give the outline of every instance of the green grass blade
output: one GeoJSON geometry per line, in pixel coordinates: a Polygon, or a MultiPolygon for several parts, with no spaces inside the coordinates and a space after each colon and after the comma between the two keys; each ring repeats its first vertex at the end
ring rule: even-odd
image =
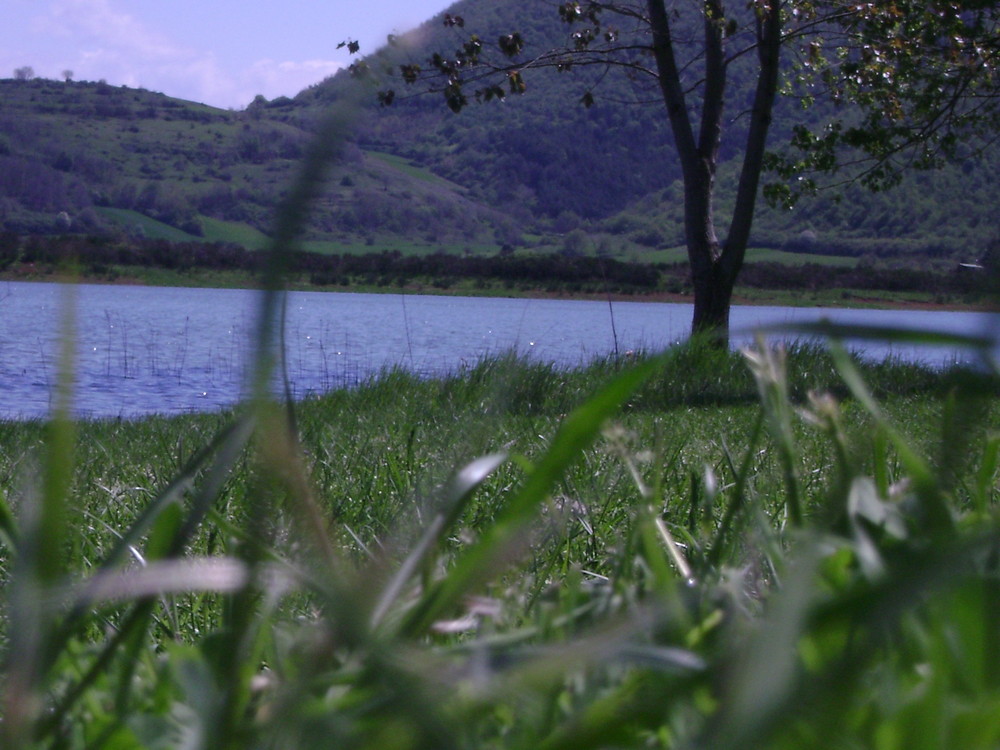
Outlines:
{"type": "Polygon", "coordinates": [[[798,670],[796,645],[808,621],[816,594],[812,584],[817,563],[817,548],[808,540],[793,552],[795,563],[785,578],[782,589],[769,604],[769,613],[755,624],[754,630],[736,652],[727,671],[721,710],[713,717],[703,747],[718,748],[756,747],[754,738],[765,730],[793,694],[798,670]]]}
{"type": "Polygon", "coordinates": [[[18,544],[19,534],[16,519],[7,501],[2,492],[0,492],[0,541],[12,550],[16,552],[18,544]]]}
{"type": "MultiPolygon", "coordinates": [[[[42,703],[41,694],[47,675],[47,653],[52,652],[55,623],[44,611],[44,601],[66,573],[67,555],[69,495],[73,480],[76,432],[72,419],[73,366],[75,357],[75,286],[64,286],[61,302],[60,350],[55,404],[52,417],[46,427],[40,474],[34,493],[27,498],[23,509],[22,530],[13,567],[13,579],[9,584],[11,607],[5,629],[9,634],[4,663],[5,680],[0,693],[0,712],[5,717],[0,726],[0,745],[12,747],[26,746],[27,739],[42,703]]],[[[13,530],[13,518],[3,524],[13,530]]],[[[10,513],[4,502],[3,510],[10,513]]]]}
{"type": "Polygon", "coordinates": [[[199,490],[193,500],[184,523],[175,535],[170,548],[169,555],[179,555],[187,543],[192,537],[211,507],[215,502],[252,433],[255,423],[252,418],[244,417],[238,421],[231,432],[227,431],[224,438],[220,443],[216,459],[210,468],[199,490]]]}
{"type": "Polygon", "coordinates": [[[535,746],[539,750],[582,750],[612,747],[640,747],[639,729],[652,729],[663,721],[669,704],[670,686],[657,676],[647,671],[635,672],[606,694],[593,700],[575,715],[571,716],[535,746]]]}
{"type": "MultiPolygon", "coordinates": [[[[219,487],[221,478],[225,477],[250,434],[250,420],[245,417],[229,425],[216,436],[211,443],[197,452],[178,475],[145,507],[139,516],[124,533],[119,536],[114,546],[96,568],[95,574],[106,573],[119,565],[131,546],[137,546],[145,533],[161,519],[166,509],[179,503],[184,493],[192,487],[196,475],[210,458],[220,450],[225,454],[217,458],[211,472],[215,479],[212,487],[203,489],[190,512],[194,518],[203,517],[206,505],[211,504],[219,487]]],[[[175,517],[169,521],[171,539],[164,539],[162,528],[149,539],[153,550],[147,549],[147,558],[154,559],[176,555],[182,548],[196,524],[190,515],[181,525],[175,517]]],[[[67,615],[54,641],[50,659],[62,648],[82,621],[91,615],[90,609],[77,605],[67,615]]]]}
{"type": "MultiPolygon", "coordinates": [[[[285,303],[282,291],[288,266],[307,223],[311,204],[321,194],[329,168],[340,152],[352,130],[356,114],[355,102],[346,97],[320,124],[301,163],[298,173],[287,195],[278,207],[271,246],[266,254],[261,276],[263,291],[259,305],[258,322],[255,336],[256,356],[252,372],[251,393],[254,400],[266,399],[269,381],[279,356],[283,362],[283,352],[275,353],[275,346],[283,343],[282,310],[285,303]]],[[[289,412],[289,418],[294,421],[293,413],[289,412]]]]}
{"type": "MultiPolygon", "coordinates": [[[[862,682],[875,664],[885,664],[887,647],[895,660],[905,660],[905,651],[890,645],[905,634],[904,624],[912,627],[926,616],[928,602],[943,601],[942,596],[970,582],[984,582],[978,566],[984,555],[996,550],[1000,537],[995,529],[959,540],[954,538],[923,547],[920,552],[902,561],[874,584],[860,577],[836,597],[816,601],[805,615],[800,643],[808,641],[820,650],[809,673],[801,669],[788,684],[769,701],[751,700],[749,720],[741,732],[720,734],[724,727],[718,724],[716,734],[707,738],[705,746],[727,748],[761,747],[767,739],[806,717],[814,731],[843,730],[852,719],[852,695],[857,690],[872,690],[862,682]]],[[[931,657],[921,642],[916,656],[918,664],[931,657]]],[[[906,667],[896,663],[894,679],[900,679],[906,667]]],[[[950,661],[955,654],[947,650],[944,657],[950,661]]],[[[996,737],[981,747],[994,746],[996,737]]],[[[929,634],[925,631],[916,640],[921,641],[929,634]]],[[[988,625],[995,632],[995,620],[988,625]]],[[[893,700],[905,698],[901,692],[893,700]]],[[[949,631],[955,623],[946,622],[949,631]]],[[[963,679],[963,692],[968,689],[963,679]]]]}
{"type": "Polygon", "coordinates": [[[830,349],[836,365],[851,393],[867,410],[894,446],[920,500],[924,516],[921,523],[936,534],[944,534],[953,529],[953,522],[931,465],[912,448],[908,441],[891,424],[868,389],[850,356],[838,341],[830,341],[830,349]]]}
{"type": "Polygon", "coordinates": [[[72,406],[76,336],[75,331],[75,313],[76,289],[72,284],[63,288],[61,304],[61,327],[59,369],[55,408],[49,425],[42,465],[40,507],[36,534],[32,538],[34,562],[38,581],[44,585],[56,583],[64,573],[65,545],[67,534],[67,507],[70,488],[72,484],[74,461],[75,428],[72,421],[72,406]]]}
{"type": "MultiPolygon", "coordinates": [[[[176,529],[170,539],[157,539],[156,544],[158,556],[170,558],[180,555],[214,501],[247,440],[253,423],[251,419],[241,419],[219,436],[217,456],[183,523],[170,522],[171,527],[176,529]]],[[[136,597],[132,611],[123,620],[115,634],[83,672],[83,676],[68,689],[45,723],[50,728],[55,727],[100,676],[121,648],[133,648],[136,640],[141,642],[147,630],[155,605],[155,596],[136,597]]],[[[48,652],[46,663],[49,667],[55,663],[58,655],[83,620],[93,611],[81,605],[74,608],[58,632],[48,652]]],[[[142,517],[143,524],[152,524],[167,505],[168,492],[157,502],[152,503],[142,517]],[[152,506],[157,509],[155,513],[151,511],[152,506]]],[[[178,487],[184,483],[177,480],[170,487],[178,487]]],[[[107,573],[109,566],[100,569],[107,573]]]]}
{"type": "Polygon", "coordinates": [[[997,472],[1000,467],[1000,434],[996,434],[989,437],[983,451],[982,459],[975,478],[974,499],[976,508],[981,514],[985,514],[989,507],[991,494],[995,490],[997,472]]]}
{"type": "MultiPolygon", "coordinates": [[[[764,413],[761,409],[756,417],[744,457],[738,469],[734,467],[731,458],[729,458],[730,469],[734,474],[733,486],[728,490],[730,496],[722,519],[715,533],[709,549],[708,559],[711,567],[718,567],[724,560],[731,545],[729,541],[731,537],[730,530],[741,512],[747,508],[746,488],[753,462],[756,457],[756,449],[764,424],[764,413]]],[[[727,458],[729,453],[727,448],[727,458]]]]}

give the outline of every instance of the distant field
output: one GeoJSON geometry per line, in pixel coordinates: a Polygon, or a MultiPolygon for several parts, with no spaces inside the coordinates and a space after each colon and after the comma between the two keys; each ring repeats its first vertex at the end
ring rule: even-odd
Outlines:
{"type": "MultiPolygon", "coordinates": [[[[748,248],[746,256],[746,262],[771,262],[794,266],[809,263],[828,266],[851,267],[857,263],[857,258],[845,256],[794,253],[768,248],[748,248]]],[[[660,250],[637,254],[634,259],[639,262],[683,263],[687,260],[686,250],[682,247],[677,247],[664,250],[660,250]]]]}
{"type": "Polygon", "coordinates": [[[203,229],[203,237],[195,236],[133,210],[116,208],[100,207],[96,211],[104,217],[127,229],[140,228],[145,238],[162,239],[174,242],[231,242],[239,244],[250,250],[259,250],[267,246],[268,236],[244,223],[221,220],[204,216],[198,217],[203,229]]]}
{"type": "Polygon", "coordinates": [[[161,239],[173,242],[182,242],[199,241],[203,238],[196,237],[176,228],[156,220],[136,211],[129,209],[98,207],[94,209],[102,216],[127,229],[139,229],[145,237],[153,239],[161,239]]]}
{"type": "MultiPolygon", "coordinates": [[[[106,218],[125,228],[140,228],[146,237],[178,242],[216,241],[237,243],[251,250],[265,249],[269,240],[268,236],[247,224],[199,216],[204,236],[198,237],[132,210],[102,207],[96,210],[106,218]]],[[[374,243],[333,240],[308,240],[301,243],[305,251],[326,254],[341,254],[362,255],[387,251],[398,252],[404,256],[421,256],[435,253],[488,255],[496,253],[500,248],[495,244],[479,243],[420,243],[393,236],[377,239],[374,243]]],[[[767,248],[750,248],[747,253],[747,262],[771,262],[793,266],[813,263],[826,266],[853,267],[858,260],[852,257],[793,253],[767,248]]],[[[663,250],[628,253],[623,259],[640,263],[681,263],[687,261],[685,248],[678,247],[663,250]]],[[[399,158],[380,154],[387,160],[399,158]]]]}
{"type": "Polygon", "coordinates": [[[204,239],[213,241],[232,242],[239,244],[250,250],[257,250],[264,249],[270,240],[268,236],[256,229],[245,224],[202,216],[200,220],[204,233],[204,239]]]}
{"type": "Polygon", "coordinates": [[[745,259],[749,262],[771,262],[789,265],[800,265],[811,263],[820,265],[844,267],[852,267],[856,265],[857,258],[845,256],[794,253],[768,248],[750,248],[745,259]]]}
{"type": "MultiPolygon", "coordinates": [[[[130,209],[99,207],[97,211],[100,215],[127,230],[140,229],[143,236],[153,239],[161,239],[173,242],[232,242],[251,250],[265,250],[270,239],[266,234],[244,223],[223,220],[205,216],[197,217],[203,229],[203,236],[196,236],[130,209]]],[[[308,240],[301,243],[303,250],[323,254],[340,254],[363,255],[395,250],[405,256],[421,256],[442,252],[456,255],[469,252],[479,255],[496,253],[499,248],[496,244],[450,243],[416,243],[404,238],[391,236],[375,241],[373,245],[362,241],[346,242],[339,240],[308,240]]]]}
{"type": "Polygon", "coordinates": [[[460,192],[464,192],[464,188],[437,175],[425,168],[416,165],[407,158],[379,151],[366,150],[365,153],[382,161],[409,176],[423,181],[445,185],[460,192]]]}
{"type": "Polygon", "coordinates": [[[383,240],[377,240],[373,245],[362,242],[347,242],[332,240],[311,240],[301,243],[306,251],[324,254],[341,254],[362,255],[387,251],[397,251],[404,256],[423,256],[441,252],[456,255],[468,252],[478,255],[488,255],[496,253],[499,248],[495,244],[416,243],[399,238],[390,237],[383,240]]]}

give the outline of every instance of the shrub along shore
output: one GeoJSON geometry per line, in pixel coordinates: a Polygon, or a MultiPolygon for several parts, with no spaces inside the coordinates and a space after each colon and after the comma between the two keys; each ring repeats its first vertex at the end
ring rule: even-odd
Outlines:
{"type": "Polygon", "coordinates": [[[657,747],[995,747],[1000,740],[1000,528],[998,524],[998,383],[992,377],[893,363],[855,365],[837,349],[756,350],[745,356],[683,346],[658,357],[622,358],[567,371],[503,356],[433,381],[390,370],[355,389],[304,401],[290,410],[262,403],[231,412],[134,420],[0,422],[0,572],[4,580],[1,744],[5,747],[546,748],[657,747]]]}
{"type": "MultiPolygon", "coordinates": [[[[541,296],[685,302],[692,298],[687,263],[629,262],[609,257],[508,251],[469,254],[388,250],[357,254],[290,252],[285,259],[286,284],[290,289],[369,292],[399,292],[485,296],[541,296]]],[[[0,280],[56,280],[73,277],[87,282],[205,287],[257,287],[267,253],[251,251],[235,244],[63,235],[22,237],[0,232],[0,280]]],[[[735,293],[739,303],[856,307],[875,307],[924,305],[944,309],[985,307],[991,300],[986,271],[960,267],[926,268],[855,265],[850,258],[845,265],[819,264],[803,253],[799,263],[747,262],[735,293]]]]}

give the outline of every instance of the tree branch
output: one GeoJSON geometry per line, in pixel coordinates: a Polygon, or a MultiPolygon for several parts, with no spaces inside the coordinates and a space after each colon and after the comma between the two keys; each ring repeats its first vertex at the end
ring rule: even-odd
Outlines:
{"type": "Polygon", "coordinates": [[[705,64],[705,84],[703,94],[702,115],[698,146],[699,157],[710,162],[714,167],[721,138],[721,127],[727,72],[724,44],[725,8],[720,0],[706,0],[704,12],[705,64]]]}
{"type": "Polygon", "coordinates": [[[671,32],[670,21],[664,5],[664,0],[648,0],[649,18],[652,34],[653,52],[657,65],[659,84],[670,122],[674,138],[684,171],[689,174],[694,172],[697,149],[691,124],[688,115],[685,95],[681,84],[671,32]]]}
{"type": "Polygon", "coordinates": [[[782,41],[781,0],[770,0],[760,12],[763,17],[758,17],[758,47],[759,69],[750,124],[748,129],[747,142],[738,188],[735,207],[722,257],[726,274],[734,280],[741,267],[750,235],[766,148],[767,136],[772,119],[773,107],[777,92],[780,69],[780,52],[782,41]]]}

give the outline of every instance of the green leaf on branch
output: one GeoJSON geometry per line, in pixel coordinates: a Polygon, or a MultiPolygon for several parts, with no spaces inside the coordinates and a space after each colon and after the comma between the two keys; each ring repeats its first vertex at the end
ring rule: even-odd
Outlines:
{"type": "Polygon", "coordinates": [[[508,57],[513,57],[517,55],[523,50],[524,42],[520,34],[515,32],[511,34],[503,35],[498,39],[498,45],[502,53],[508,57]]]}
{"type": "Polygon", "coordinates": [[[523,94],[526,90],[526,85],[520,72],[518,71],[513,71],[508,74],[508,80],[510,92],[513,94],[523,94]]]}

